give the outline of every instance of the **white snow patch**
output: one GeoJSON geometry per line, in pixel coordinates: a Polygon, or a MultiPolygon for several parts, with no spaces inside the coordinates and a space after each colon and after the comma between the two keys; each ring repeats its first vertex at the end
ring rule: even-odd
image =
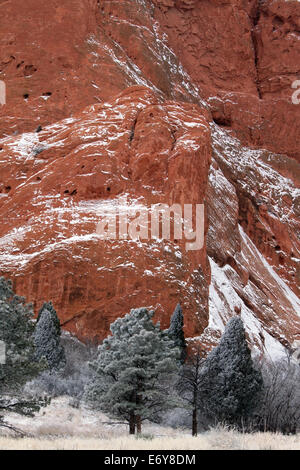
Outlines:
{"type": "Polygon", "coordinates": [[[268,271],[278,286],[282,291],[284,295],[290,303],[295,312],[300,316],[300,300],[295,294],[288,286],[278,275],[275,271],[269,264],[256,247],[244,231],[240,225],[239,227],[240,234],[244,242],[253,253],[254,258],[258,259],[262,262],[264,266],[268,271]]]}
{"type": "Polygon", "coordinates": [[[265,330],[263,326],[253,313],[244,303],[232,286],[229,279],[226,275],[227,270],[233,270],[228,265],[222,268],[217,265],[212,258],[210,260],[212,281],[209,290],[209,328],[223,333],[227,322],[235,313],[234,307],[239,307],[241,310],[241,317],[244,323],[245,329],[254,345],[252,353],[255,355],[259,354],[260,350],[273,361],[285,355],[285,349],[278,340],[274,338],[265,330]],[[256,347],[259,343],[259,349],[256,347]]]}

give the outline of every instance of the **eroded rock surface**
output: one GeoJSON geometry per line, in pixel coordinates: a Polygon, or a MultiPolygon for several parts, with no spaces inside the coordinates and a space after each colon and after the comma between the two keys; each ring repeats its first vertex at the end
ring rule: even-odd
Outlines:
{"type": "Polygon", "coordinates": [[[292,97],[295,90],[292,85],[299,78],[300,50],[300,3],[296,1],[277,0],[273,1],[249,0],[207,0],[191,2],[164,1],[156,0],[155,15],[168,35],[170,44],[194,82],[210,105],[215,122],[230,131],[244,143],[256,148],[267,148],[273,152],[286,154],[300,161],[300,116],[299,107],[292,103],[292,97]]]}
{"type": "Polygon", "coordinates": [[[146,240],[142,241],[124,240],[102,240],[96,228],[104,213],[113,215],[115,208],[121,206],[122,213],[128,211],[130,220],[145,207],[149,212],[149,228],[151,207],[156,204],[203,204],[206,192],[211,153],[210,128],[199,106],[169,101],[163,102],[149,89],[137,86],[128,89],[115,99],[103,105],[92,105],[80,113],[46,128],[39,133],[29,133],[2,140],[0,169],[11,190],[2,193],[0,213],[1,219],[1,273],[13,274],[17,290],[38,305],[46,298],[52,299],[60,314],[62,324],[82,337],[105,337],[113,320],[130,308],[145,305],[155,308],[163,327],[167,327],[173,307],[180,299],[186,312],[186,331],[189,336],[199,334],[207,324],[209,271],[206,255],[206,245],[199,251],[186,251],[184,240],[172,241],[146,240]]]}
{"type": "Polygon", "coordinates": [[[156,309],[156,316],[165,328],[179,299],[184,307],[186,336],[196,338],[208,347],[216,342],[230,316],[240,314],[244,320],[250,341],[261,351],[275,357],[299,340],[299,250],[299,148],[300,107],[292,103],[292,83],[300,77],[299,2],[244,0],[125,0],[121,1],[73,0],[40,2],[15,0],[1,2],[0,79],[5,81],[7,89],[6,106],[0,106],[0,272],[13,278],[18,293],[25,295],[38,309],[43,300],[53,300],[64,326],[82,338],[103,338],[109,332],[109,323],[135,306],[147,305],[156,309]],[[202,203],[206,204],[205,243],[200,251],[185,251],[184,240],[156,241],[101,240],[96,232],[97,221],[104,210],[113,213],[116,206],[131,210],[159,203],[202,203]]]}

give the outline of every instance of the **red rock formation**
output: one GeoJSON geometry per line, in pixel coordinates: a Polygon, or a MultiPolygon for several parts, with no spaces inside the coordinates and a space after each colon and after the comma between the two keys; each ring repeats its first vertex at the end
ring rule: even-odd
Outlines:
{"type": "Polygon", "coordinates": [[[0,79],[5,80],[7,87],[7,105],[0,108],[0,137],[9,134],[35,130],[39,125],[43,126],[65,118],[91,104],[108,100],[129,86],[138,84],[150,87],[162,96],[170,98],[186,98],[189,94],[175,56],[163,43],[152,16],[152,9],[145,2],[137,0],[122,0],[118,2],[91,0],[66,0],[61,4],[54,0],[42,4],[37,0],[15,0],[14,2],[0,3],[1,13],[0,66],[0,79]]]}
{"type": "MultiPolygon", "coordinates": [[[[223,324],[235,308],[250,321],[251,311],[272,336],[286,338],[291,343],[295,335],[299,334],[299,304],[293,293],[299,296],[299,164],[292,159],[300,159],[300,141],[299,137],[300,117],[299,107],[292,103],[293,83],[299,76],[299,56],[300,52],[299,31],[300,9],[299,2],[270,1],[192,1],[188,2],[180,1],[165,2],[156,0],[155,16],[168,36],[169,43],[209,105],[216,126],[212,136],[214,149],[213,156],[216,161],[212,167],[208,195],[209,220],[208,251],[213,263],[210,304],[211,324],[220,331],[220,310],[223,324]],[[275,290],[280,302],[271,297],[274,289],[267,280],[271,276],[263,262],[264,272],[260,270],[258,256],[264,257],[273,268],[272,276],[281,275],[291,290],[287,295],[287,305],[280,295],[282,285],[275,290]],[[244,238],[256,246],[250,250],[253,256],[252,267],[244,262],[243,246],[239,225],[245,230],[244,238]],[[242,143],[252,147],[269,149],[276,154],[266,151],[251,151],[229,136],[239,138],[242,143]],[[232,280],[232,272],[238,274],[242,288],[232,280]],[[228,301],[237,294],[239,299],[236,306],[228,301]],[[228,283],[227,295],[220,292],[220,287],[228,283]],[[272,314],[268,314],[268,302],[272,302],[272,314]],[[282,335],[283,319],[288,325],[282,335]],[[223,278],[221,285],[214,278],[223,278]]],[[[209,327],[201,340],[210,342],[214,336],[209,327]]],[[[256,334],[261,350],[264,345],[256,334]]]]}
{"type": "Polygon", "coordinates": [[[252,342],[262,350],[266,348],[268,352],[279,353],[278,348],[273,342],[272,338],[280,338],[280,342],[288,347],[299,336],[299,260],[299,209],[297,208],[299,192],[291,181],[272,168],[273,161],[279,157],[264,151],[255,151],[242,147],[239,142],[229,137],[227,133],[215,126],[213,130],[213,152],[215,163],[211,166],[207,199],[208,203],[209,225],[207,248],[212,270],[209,305],[210,309],[210,323],[202,338],[203,342],[211,341],[234,312],[241,315],[248,327],[248,333],[252,342]]]}
{"type": "Polygon", "coordinates": [[[185,251],[185,240],[164,242],[152,239],[142,241],[124,240],[102,241],[96,231],[97,225],[104,210],[112,211],[117,204],[128,205],[134,212],[144,206],[149,210],[153,204],[195,204],[204,202],[211,154],[210,133],[206,119],[197,105],[172,102],[162,102],[147,88],[133,86],[109,103],[93,105],[72,118],[48,127],[39,133],[30,133],[3,140],[0,165],[1,173],[12,186],[8,193],[3,193],[0,215],[3,222],[1,228],[1,245],[2,273],[13,273],[17,290],[38,305],[46,298],[51,298],[60,314],[62,324],[80,336],[104,338],[112,321],[131,307],[146,305],[155,308],[163,327],[167,327],[170,313],[180,299],[187,314],[186,329],[188,335],[200,334],[207,323],[207,291],[209,276],[205,245],[202,250],[185,251]]]}
{"type": "Polygon", "coordinates": [[[7,104],[0,107],[0,272],[14,278],[16,289],[39,307],[43,300],[53,300],[64,326],[82,337],[105,337],[114,318],[139,305],[152,305],[165,328],[176,302],[181,299],[185,311],[186,335],[198,337],[209,346],[219,337],[226,321],[233,314],[242,314],[251,342],[274,356],[299,338],[299,207],[299,107],[292,103],[292,82],[299,77],[299,2],[244,0],[124,0],[120,1],[74,0],[40,2],[15,0],[1,3],[0,77],[7,85],[7,104]],[[101,241],[95,231],[102,209],[113,210],[114,204],[124,204],[125,199],[131,208],[158,203],[206,203],[208,219],[206,223],[207,241],[201,251],[185,251],[184,241],[156,242],[101,241]]]}
{"type": "Polygon", "coordinates": [[[300,117],[299,108],[292,103],[293,83],[299,76],[300,50],[300,2],[279,0],[274,1],[246,0],[207,0],[190,2],[164,1],[155,0],[156,8],[155,15],[168,35],[170,44],[180,59],[190,76],[210,105],[215,122],[232,131],[244,143],[257,148],[266,148],[277,153],[283,153],[300,160],[300,117]]]}

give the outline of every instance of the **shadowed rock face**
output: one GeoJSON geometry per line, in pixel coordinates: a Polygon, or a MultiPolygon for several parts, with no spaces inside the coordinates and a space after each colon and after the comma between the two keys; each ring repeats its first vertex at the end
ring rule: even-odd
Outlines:
{"type": "Polygon", "coordinates": [[[168,35],[170,44],[194,82],[210,105],[215,122],[225,128],[232,131],[243,143],[256,148],[267,148],[273,152],[286,154],[300,161],[300,109],[292,103],[292,96],[295,90],[291,87],[295,80],[299,79],[300,49],[300,5],[298,1],[240,0],[206,0],[190,2],[178,1],[167,2],[155,0],[156,7],[155,15],[168,35]]]}
{"type": "Polygon", "coordinates": [[[7,93],[6,106],[0,106],[0,269],[2,274],[12,276],[18,293],[26,296],[38,309],[44,300],[52,300],[64,326],[82,338],[104,338],[108,332],[110,323],[134,307],[145,305],[156,308],[156,316],[166,328],[175,305],[180,300],[184,309],[186,336],[196,338],[209,348],[216,342],[231,315],[240,314],[244,320],[251,344],[274,357],[299,338],[299,131],[300,108],[291,103],[291,83],[299,77],[299,2],[195,0],[118,1],[76,0],[37,2],[16,0],[12,2],[1,2],[0,79],[6,82],[7,93]],[[115,207],[130,207],[132,211],[155,204],[204,203],[206,207],[205,244],[200,251],[186,251],[184,240],[156,241],[100,240],[95,227],[104,211],[113,212],[115,207]]]}

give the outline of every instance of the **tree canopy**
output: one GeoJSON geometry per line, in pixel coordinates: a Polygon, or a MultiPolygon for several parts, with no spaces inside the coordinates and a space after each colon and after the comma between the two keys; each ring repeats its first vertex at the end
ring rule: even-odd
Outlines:
{"type": "Polygon", "coordinates": [[[218,346],[213,349],[208,355],[202,370],[204,378],[202,389],[202,399],[207,412],[219,422],[238,425],[247,420],[255,410],[263,387],[263,383],[261,373],[255,369],[251,356],[250,350],[247,344],[243,323],[240,317],[235,316],[227,323],[225,331],[218,346]]]}
{"type": "Polygon", "coordinates": [[[156,419],[161,412],[173,406],[172,394],[170,387],[172,374],[177,372],[180,352],[168,335],[166,331],[162,331],[159,324],[154,325],[152,319],[154,312],[144,308],[134,309],[122,318],[118,318],[111,326],[112,335],[105,339],[99,350],[97,359],[91,363],[94,372],[94,376],[86,391],[86,397],[93,406],[115,417],[119,417],[128,421],[131,433],[135,433],[135,425],[140,433],[141,427],[141,422],[146,419],[156,419]]]}

